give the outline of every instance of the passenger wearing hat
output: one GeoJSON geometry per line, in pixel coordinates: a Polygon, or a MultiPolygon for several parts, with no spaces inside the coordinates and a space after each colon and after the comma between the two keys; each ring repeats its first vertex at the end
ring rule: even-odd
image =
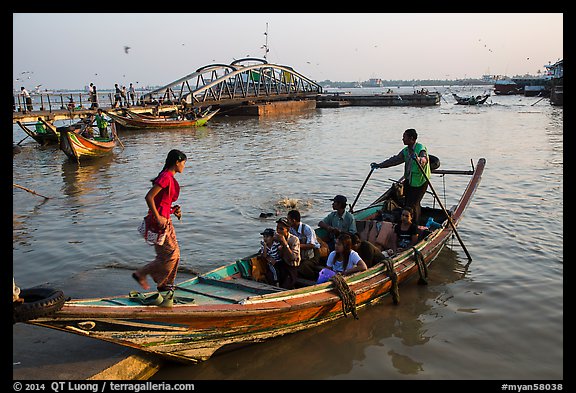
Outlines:
{"type": "Polygon", "coordinates": [[[333,201],[332,206],[334,211],[329,214],[322,220],[318,224],[319,227],[325,229],[328,233],[328,238],[326,241],[329,247],[330,251],[333,251],[335,247],[335,239],[342,233],[346,233],[353,234],[357,233],[356,223],[354,215],[348,211],[346,211],[347,199],[344,195],[336,195],[335,197],[329,200],[333,201]]]}
{"type": "Polygon", "coordinates": [[[274,265],[278,273],[279,282],[279,286],[286,289],[294,289],[299,265],[301,260],[300,255],[300,242],[297,236],[292,235],[290,232],[290,225],[286,217],[282,217],[276,221],[277,225],[276,232],[273,238],[280,243],[279,250],[282,261],[274,265]]]}
{"type": "Polygon", "coordinates": [[[277,286],[279,285],[279,279],[276,264],[282,261],[279,250],[280,242],[274,239],[275,232],[273,228],[268,228],[260,233],[263,237],[259,253],[267,262],[266,280],[269,284],[277,286]]]}

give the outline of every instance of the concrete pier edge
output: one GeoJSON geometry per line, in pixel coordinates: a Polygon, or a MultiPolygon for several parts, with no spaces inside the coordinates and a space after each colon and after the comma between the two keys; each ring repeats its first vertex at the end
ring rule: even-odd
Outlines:
{"type": "Polygon", "coordinates": [[[144,354],[134,354],[105,369],[89,378],[87,380],[147,380],[159,370],[163,363],[163,361],[152,355],[144,354]]]}

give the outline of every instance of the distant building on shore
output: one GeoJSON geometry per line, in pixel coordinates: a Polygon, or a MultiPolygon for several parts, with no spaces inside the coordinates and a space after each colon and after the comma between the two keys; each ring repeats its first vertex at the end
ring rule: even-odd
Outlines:
{"type": "Polygon", "coordinates": [[[383,82],[382,79],[378,78],[372,78],[367,81],[362,82],[362,86],[365,87],[381,87],[383,86],[383,82]]]}

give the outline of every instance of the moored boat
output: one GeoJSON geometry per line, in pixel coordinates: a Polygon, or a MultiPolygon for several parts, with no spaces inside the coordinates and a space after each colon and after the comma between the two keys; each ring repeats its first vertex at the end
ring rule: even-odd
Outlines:
{"type": "MultiPolygon", "coordinates": [[[[50,316],[28,321],[33,324],[73,333],[143,350],[174,360],[193,362],[208,360],[218,349],[231,345],[255,343],[276,336],[295,332],[321,325],[346,316],[345,302],[341,292],[335,290],[336,280],[318,284],[303,283],[295,289],[287,290],[252,280],[250,255],[178,284],[174,292],[173,304],[170,308],[143,304],[142,300],[159,300],[157,293],[143,297],[138,294],[100,298],[67,300],[59,311],[50,316]]],[[[437,169],[432,172],[441,175],[451,174],[471,176],[456,204],[449,209],[449,217],[442,209],[422,207],[423,220],[430,217],[439,224],[438,228],[423,231],[421,240],[412,248],[399,253],[385,263],[377,264],[364,271],[344,277],[346,286],[354,296],[353,307],[360,309],[391,294],[396,284],[402,284],[412,278],[426,276],[426,269],[438,255],[454,232],[479,185],[486,160],[481,157],[471,171],[442,171],[437,169]]],[[[390,202],[401,196],[401,189],[395,184],[367,207],[354,212],[361,236],[373,228],[391,226],[384,217],[392,213],[390,202]]],[[[318,236],[323,236],[323,230],[317,229],[318,236]]]]}
{"type": "Polygon", "coordinates": [[[59,134],[55,131],[55,127],[49,123],[42,121],[42,127],[37,127],[37,123],[29,123],[27,124],[20,121],[15,121],[25,133],[32,138],[41,145],[43,146],[51,144],[58,144],[59,140],[59,134]],[[30,128],[30,126],[34,126],[34,129],[30,128]],[[47,125],[50,124],[50,126],[47,125]]]}
{"type": "Polygon", "coordinates": [[[556,106],[563,106],[563,85],[558,85],[552,87],[550,95],[550,104],[556,106]]]}
{"type": "Polygon", "coordinates": [[[523,94],[523,86],[520,86],[513,81],[509,78],[500,78],[495,81],[494,86],[494,93],[497,95],[504,95],[523,94]]]}
{"type": "Polygon", "coordinates": [[[60,149],[71,159],[79,161],[84,159],[104,156],[111,153],[117,142],[116,130],[114,122],[110,122],[109,138],[103,137],[95,137],[91,138],[83,136],[80,132],[74,132],[67,129],[60,130],[60,149]]]}
{"type": "Polygon", "coordinates": [[[125,116],[112,112],[107,112],[107,115],[113,119],[120,127],[125,128],[141,129],[146,128],[174,128],[197,127],[205,125],[212,117],[218,113],[219,109],[208,112],[205,111],[200,117],[196,118],[173,119],[160,117],[155,119],[147,118],[141,115],[134,116],[134,115],[125,116]]]}

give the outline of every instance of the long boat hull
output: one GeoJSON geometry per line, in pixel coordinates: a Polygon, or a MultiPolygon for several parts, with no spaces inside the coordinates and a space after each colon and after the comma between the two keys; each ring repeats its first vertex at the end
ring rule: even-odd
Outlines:
{"type": "MultiPolygon", "coordinates": [[[[83,159],[105,156],[111,153],[116,144],[116,140],[114,137],[111,139],[104,139],[98,138],[96,139],[86,138],[77,133],[65,129],[60,132],[60,149],[71,159],[79,161],[83,159]]],[[[111,135],[115,135],[115,125],[112,121],[110,125],[111,131],[111,135]]]]}
{"type": "MultiPolygon", "coordinates": [[[[331,282],[310,285],[291,290],[286,290],[249,280],[250,257],[246,257],[181,283],[176,286],[174,305],[170,308],[143,305],[126,296],[90,299],[74,299],[66,302],[62,309],[52,316],[34,320],[29,323],[82,335],[154,353],[170,359],[186,362],[200,362],[208,359],[219,349],[226,346],[252,343],[317,326],[346,316],[341,299],[331,282]]],[[[405,250],[391,259],[399,284],[423,273],[417,259],[429,267],[453,234],[453,229],[446,218],[441,226],[428,234],[412,249],[405,250]]],[[[360,309],[383,298],[390,293],[393,284],[384,264],[377,264],[367,270],[345,277],[346,283],[355,295],[355,307],[360,309]]],[[[459,222],[479,184],[485,164],[483,157],[469,174],[471,178],[459,201],[449,212],[455,227],[459,222]]],[[[381,210],[390,194],[390,189],[369,206],[354,213],[358,221],[369,220],[381,210]]]]}
{"type": "Polygon", "coordinates": [[[59,134],[53,131],[53,128],[49,127],[45,127],[47,133],[39,133],[27,127],[23,122],[17,121],[16,123],[22,128],[24,132],[32,138],[41,145],[43,146],[51,144],[59,144],[59,134]]]}
{"type": "Polygon", "coordinates": [[[138,118],[134,117],[122,116],[112,112],[107,112],[108,116],[117,122],[123,128],[141,129],[154,128],[174,128],[197,127],[205,125],[220,109],[217,109],[201,117],[190,120],[183,120],[159,118],[157,119],[149,119],[142,117],[138,118]]]}

